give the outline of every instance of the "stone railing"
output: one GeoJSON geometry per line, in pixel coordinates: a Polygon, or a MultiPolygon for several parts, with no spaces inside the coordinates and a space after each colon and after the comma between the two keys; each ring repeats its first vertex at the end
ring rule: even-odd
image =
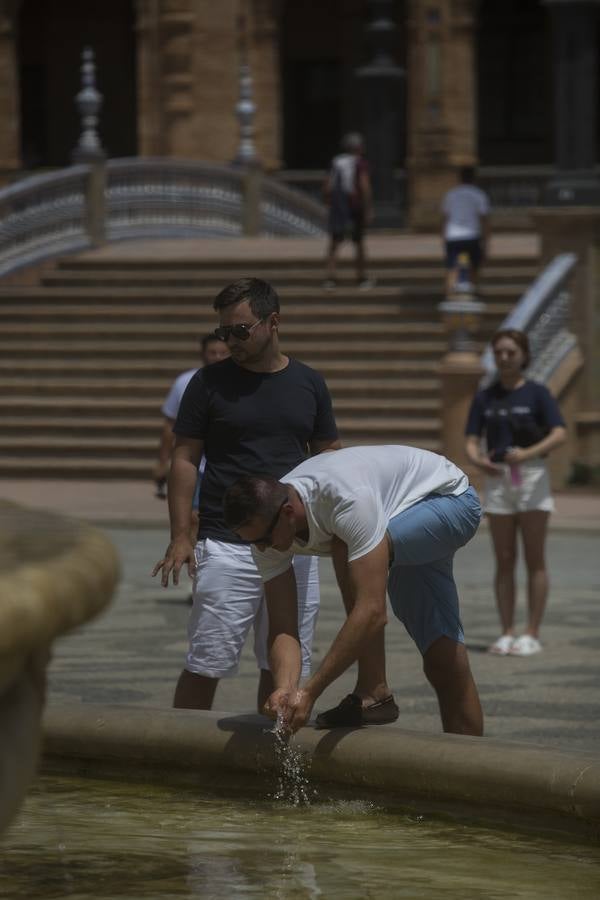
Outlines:
{"type": "Polygon", "coordinates": [[[282,236],[315,236],[323,234],[326,224],[326,212],[323,205],[267,177],[257,168],[226,167],[190,161],[158,158],[130,158],[75,166],[52,173],[27,178],[0,191],[0,277],[44,259],[78,251],[108,241],[130,238],[227,237],[246,235],[282,236]]]}
{"type": "MultiPolygon", "coordinates": [[[[499,327],[517,329],[526,333],[530,343],[532,361],[526,376],[546,384],[563,360],[577,346],[577,338],[568,328],[570,300],[570,293],[567,283],[575,268],[577,257],[570,253],[557,255],[536,279],[499,327]]],[[[492,349],[488,345],[480,361],[485,372],[481,383],[488,384],[495,378],[496,371],[492,349]]]]}
{"type": "Polygon", "coordinates": [[[56,638],[95,616],[108,604],[118,580],[119,563],[112,545],[98,532],[80,523],[37,510],[28,510],[0,501],[0,560],[3,566],[0,581],[0,768],[0,833],[16,812],[37,766],[45,688],[45,674],[52,644],[56,638]]]}
{"type": "Polygon", "coordinates": [[[244,173],[241,169],[204,165],[192,162],[154,158],[111,159],[106,165],[105,210],[105,235],[108,240],[127,238],[201,235],[210,237],[219,236],[238,236],[242,234],[242,208],[244,201],[244,173]]]}
{"type": "Polygon", "coordinates": [[[45,258],[75,252],[90,246],[86,217],[86,195],[90,169],[85,165],[77,165],[61,171],[27,178],[0,191],[0,278],[14,269],[36,263],[45,258]]]}

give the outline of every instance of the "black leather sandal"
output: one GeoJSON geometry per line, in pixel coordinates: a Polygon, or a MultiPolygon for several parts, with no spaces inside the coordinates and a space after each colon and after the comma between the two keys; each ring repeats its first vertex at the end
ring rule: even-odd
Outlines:
{"type": "Polygon", "coordinates": [[[320,728],[351,727],[361,727],[366,725],[390,723],[396,721],[399,715],[399,709],[391,694],[383,700],[375,702],[364,708],[361,699],[357,694],[350,693],[337,706],[316,716],[316,726],[320,728]]]}

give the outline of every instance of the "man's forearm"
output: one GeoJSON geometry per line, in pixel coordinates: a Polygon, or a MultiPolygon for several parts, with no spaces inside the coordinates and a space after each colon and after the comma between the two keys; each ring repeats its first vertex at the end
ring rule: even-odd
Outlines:
{"type": "Polygon", "coordinates": [[[301,649],[299,639],[287,633],[281,633],[276,635],[269,649],[269,659],[273,681],[275,689],[292,690],[297,689],[301,675],[301,649]]]}
{"type": "Polygon", "coordinates": [[[357,601],[343,626],[340,630],[317,672],[309,679],[304,689],[315,699],[362,654],[372,639],[386,623],[385,601],[377,604],[357,601]]]}
{"type": "Polygon", "coordinates": [[[175,458],[172,464],[168,482],[168,497],[171,532],[171,539],[184,535],[188,537],[190,526],[190,517],[197,476],[197,467],[189,460],[175,458]]]}

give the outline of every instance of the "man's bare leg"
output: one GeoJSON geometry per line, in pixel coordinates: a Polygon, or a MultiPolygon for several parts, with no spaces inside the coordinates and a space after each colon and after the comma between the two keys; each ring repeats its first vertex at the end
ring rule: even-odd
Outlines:
{"type": "Polygon", "coordinates": [[[479,736],[483,735],[483,716],[478,693],[470,668],[467,652],[464,645],[444,636],[435,641],[425,654],[423,667],[427,678],[435,689],[438,699],[444,732],[479,736]]]}
{"type": "Polygon", "coordinates": [[[338,248],[341,242],[333,237],[330,237],[327,256],[326,269],[326,276],[328,280],[335,281],[336,275],[336,257],[338,248]]]}
{"type": "MultiPolygon", "coordinates": [[[[385,665],[385,628],[380,631],[370,642],[368,648],[358,659],[358,670],[356,686],[353,692],[362,698],[363,707],[375,702],[387,699],[392,693],[387,683],[385,665]]],[[[347,547],[341,541],[334,541],[332,559],[337,581],[340,588],[347,617],[351,612],[354,605],[354,598],[348,582],[347,553],[347,547]]]]}
{"type": "Polygon", "coordinates": [[[184,669],[181,673],[176,686],[173,702],[173,708],[179,708],[206,710],[211,709],[219,679],[196,674],[184,669]]]}
{"type": "Polygon", "coordinates": [[[356,274],[358,283],[366,280],[366,264],[363,240],[355,241],[356,274]]]}
{"type": "Polygon", "coordinates": [[[354,693],[361,697],[364,707],[374,702],[382,701],[391,695],[391,691],[387,683],[385,667],[385,629],[382,629],[371,641],[367,652],[362,654],[358,661],[358,674],[354,693]]]}

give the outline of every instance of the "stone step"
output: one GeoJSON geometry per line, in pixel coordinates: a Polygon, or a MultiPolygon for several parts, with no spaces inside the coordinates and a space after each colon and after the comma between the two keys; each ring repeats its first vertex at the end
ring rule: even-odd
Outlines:
{"type": "MultiPolygon", "coordinates": [[[[40,358],[36,359],[24,358],[7,359],[4,355],[0,360],[0,376],[33,374],[38,375],[79,374],[100,378],[107,382],[113,377],[119,378],[151,376],[161,374],[166,378],[174,378],[182,369],[180,362],[160,359],[143,360],[109,359],[100,360],[76,358],[68,362],[60,359],[40,358]]],[[[309,356],[302,359],[306,364],[319,369],[323,374],[351,375],[401,374],[408,373],[428,375],[432,369],[430,361],[419,359],[411,360],[374,358],[358,359],[352,354],[349,359],[319,359],[309,356]]]]}
{"type": "MultiPolygon", "coordinates": [[[[124,397],[87,397],[83,398],[56,396],[3,396],[0,392],[0,402],[5,413],[2,421],[3,429],[19,428],[26,418],[37,427],[50,427],[60,419],[78,422],[84,420],[89,424],[92,420],[114,424],[115,419],[130,419],[156,427],[156,417],[162,417],[159,411],[164,397],[160,396],[130,398],[124,397]]],[[[334,404],[337,413],[347,415],[370,415],[375,410],[398,416],[405,416],[412,411],[425,412],[438,415],[440,402],[437,398],[397,396],[372,398],[352,396],[336,396],[334,404]]]]}
{"type": "MultiPolygon", "coordinates": [[[[61,409],[61,415],[53,416],[28,415],[3,417],[2,428],[2,441],[6,441],[9,446],[19,442],[22,436],[31,436],[36,446],[45,441],[59,441],[66,436],[72,437],[76,445],[81,441],[84,445],[93,437],[101,438],[108,443],[117,439],[114,432],[117,425],[119,447],[125,440],[134,442],[136,446],[142,447],[141,442],[148,440],[154,441],[157,449],[160,430],[162,426],[162,418],[157,408],[155,416],[135,418],[130,422],[118,420],[113,416],[101,418],[89,416],[65,416],[61,409]]],[[[337,421],[340,431],[346,433],[377,434],[391,432],[419,434],[437,434],[441,422],[434,416],[427,417],[402,414],[400,409],[394,411],[394,415],[374,415],[381,407],[371,405],[366,414],[362,415],[344,413],[336,405],[337,421]]]]}
{"type": "MultiPolygon", "coordinates": [[[[19,435],[1,434],[0,439],[0,452],[3,457],[21,455],[24,460],[44,455],[50,458],[94,457],[98,455],[109,458],[135,458],[153,460],[158,452],[159,427],[151,433],[126,436],[87,431],[72,432],[66,428],[60,433],[28,434],[25,442],[19,435]]],[[[352,435],[359,432],[362,436],[377,435],[379,441],[390,438],[392,442],[405,440],[409,436],[413,438],[423,433],[435,438],[439,430],[439,422],[433,424],[429,419],[393,419],[351,420],[337,422],[342,440],[350,441],[352,435]]]]}
{"type": "MultiPolygon", "coordinates": [[[[0,301],[0,327],[4,328],[4,323],[48,322],[56,327],[63,323],[92,325],[97,322],[105,327],[110,323],[118,327],[123,323],[139,324],[145,327],[155,323],[163,323],[181,327],[183,323],[194,328],[198,335],[213,330],[216,324],[214,311],[199,306],[173,304],[157,308],[127,305],[120,306],[86,305],[71,303],[41,304],[37,306],[26,303],[4,303],[0,301]]],[[[295,321],[306,322],[308,316],[314,323],[346,321],[372,321],[376,319],[439,322],[440,314],[437,308],[437,300],[423,301],[419,303],[405,303],[397,298],[394,302],[361,304],[354,306],[350,304],[295,305],[286,307],[282,314],[282,328],[295,321]]],[[[514,305],[508,301],[486,303],[482,315],[483,323],[487,320],[495,321],[507,315],[514,305]]]]}
{"type": "MultiPolygon", "coordinates": [[[[317,269],[322,266],[325,255],[325,242],[323,242],[323,257],[283,255],[268,259],[258,256],[251,258],[244,256],[228,256],[226,260],[217,260],[213,257],[199,258],[191,254],[174,259],[156,253],[143,257],[133,254],[128,256],[121,252],[117,255],[91,256],[84,254],[66,257],[58,261],[56,271],[85,271],[90,269],[102,272],[129,272],[146,273],[149,269],[155,272],[190,272],[209,273],[216,270],[225,272],[228,282],[235,277],[243,277],[249,265],[255,264],[265,271],[277,271],[302,270],[308,266],[317,269]]],[[[396,269],[409,270],[417,266],[444,270],[445,264],[440,242],[440,248],[431,253],[422,253],[408,257],[389,255],[371,255],[370,264],[374,269],[381,270],[396,269]]],[[[539,264],[539,255],[534,253],[525,255],[494,255],[485,266],[500,269],[535,265],[539,264]]],[[[341,257],[337,263],[340,274],[347,272],[350,277],[355,273],[354,259],[341,257]]]]}
{"type": "MultiPolygon", "coordinates": [[[[31,478],[82,479],[96,479],[127,480],[132,479],[151,480],[156,454],[149,452],[141,458],[130,454],[121,456],[93,455],[80,456],[50,455],[42,447],[38,456],[23,457],[20,452],[9,455],[2,453],[2,470],[4,477],[31,478]]],[[[403,443],[439,452],[441,448],[439,440],[423,436],[413,440],[410,434],[399,438],[395,435],[385,435],[381,437],[344,434],[343,441],[346,446],[391,443],[403,443]]]]}
{"type": "MultiPolygon", "coordinates": [[[[201,270],[160,269],[147,271],[102,269],[89,267],[77,270],[60,269],[44,274],[41,279],[42,284],[52,287],[76,287],[93,286],[99,283],[112,287],[144,286],[209,287],[216,293],[233,279],[228,267],[201,270]]],[[[369,265],[370,277],[375,279],[377,287],[408,283],[426,284],[435,290],[439,290],[444,277],[443,268],[438,264],[395,266],[380,266],[378,261],[369,265]]],[[[306,265],[296,268],[284,268],[249,262],[246,267],[250,276],[263,278],[273,284],[278,291],[291,286],[308,285],[320,288],[324,279],[323,265],[306,265]]],[[[481,285],[497,283],[532,281],[537,275],[537,266],[526,263],[512,266],[490,264],[482,270],[481,285]]],[[[337,277],[340,290],[355,286],[356,281],[354,272],[347,268],[340,271],[337,277]]]]}
{"type": "MultiPolygon", "coordinates": [[[[108,385],[101,377],[92,377],[42,373],[43,374],[3,375],[0,371],[0,400],[31,395],[33,391],[37,397],[53,397],[71,400],[75,397],[107,398],[107,394],[120,401],[149,398],[159,406],[163,402],[174,376],[112,377],[108,385]]],[[[381,398],[422,397],[438,397],[440,385],[439,379],[431,373],[412,377],[401,374],[378,375],[367,378],[355,377],[356,373],[348,375],[334,375],[328,378],[328,385],[333,397],[368,398],[377,403],[381,398]]]]}
{"type": "MultiPolygon", "coordinates": [[[[126,321],[119,324],[118,332],[114,326],[107,326],[102,322],[87,323],[73,322],[40,322],[36,319],[22,322],[3,322],[1,335],[12,341],[45,338],[49,340],[112,339],[138,338],[142,341],[150,341],[160,336],[162,340],[177,341],[178,348],[186,342],[197,352],[198,338],[187,323],[139,322],[126,321]]],[[[413,338],[427,338],[445,335],[444,327],[441,321],[405,321],[405,317],[399,315],[370,321],[358,322],[340,319],[327,334],[327,341],[347,337],[363,336],[374,338],[387,337],[397,333],[400,337],[409,335],[413,338]]],[[[290,321],[286,318],[281,330],[283,338],[324,337],[323,325],[319,322],[290,321]]],[[[206,322],[206,330],[198,330],[198,335],[209,333],[215,328],[215,317],[206,322]]]]}
{"type": "MultiPolygon", "coordinates": [[[[103,341],[67,338],[18,340],[0,337],[0,355],[5,363],[12,361],[19,362],[27,353],[36,359],[42,356],[48,361],[57,359],[70,362],[95,360],[102,366],[110,360],[126,362],[134,359],[138,362],[160,359],[161,364],[181,369],[181,359],[194,356],[197,351],[198,340],[194,337],[187,341],[140,341],[122,340],[116,337],[103,341]]],[[[296,337],[286,340],[286,351],[292,356],[303,360],[309,357],[316,359],[372,356],[376,354],[379,358],[420,356],[424,359],[439,359],[446,349],[446,339],[441,334],[437,340],[398,339],[388,340],[378,337],[375,344],[365,335],[332,335],[325,342],[312,336],[304,339],[296,337]]]]}
{"type": "MultiPolygon", "coordinates": [[[[59,287],[19,285],[6,285],[0,288],[0,303],[21,303],[26,300],[31,304],[39,303],[45,305],[53,301],[57,304],[88,304],[92,301],[108,305],[141,304],[145,307],[153,305],[171,304],[176,297],[179,306],[187,299],[191,304],[202,305],[202,300],[211,310],[215,290],[206,286],[191,287],[185,286],[174,288],[159,285],[147,286],[112,287],[102,284],[84,287],[59,287]]],[[[430,298],[434,302],[439,302],[443,297],[443,287],[440,282],[436,288],[412,284],[400,285],[382,285],[365,292],[351,285],[332,291],[316,287],[288,286],[279,291],[283,307],[289,302],[341,304],[340,302],[351,302],[362,305],[389,300],[430,298]]],[[[508,283],[495,283],[482,285],[479,296],[483,301],[520,297],[527,287],[527,281],[516,281],[508,283]]]]}

